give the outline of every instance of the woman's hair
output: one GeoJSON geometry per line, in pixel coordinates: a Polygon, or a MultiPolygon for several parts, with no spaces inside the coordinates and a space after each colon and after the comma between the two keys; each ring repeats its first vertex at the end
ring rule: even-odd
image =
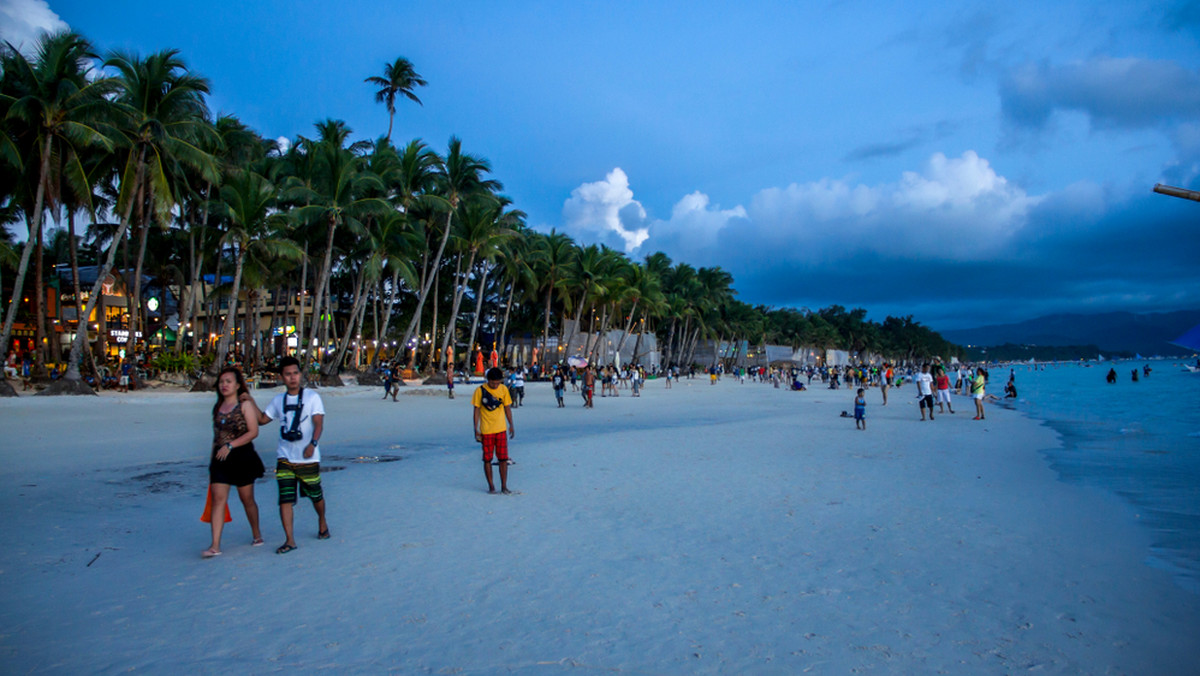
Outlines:
{"type": "Polygon", "coordinates": [[[233,373],[237,382],[237,395],[248,394],[248,388],[242,372],[238,367],[232,366],[227,366],[220,371],[214,384],[214,389],[217,393],[216,402],[213,408],[213,416],[215,417],[223,400],[219,388],[219,382],[222,376],[227,373],[233,373]]]}

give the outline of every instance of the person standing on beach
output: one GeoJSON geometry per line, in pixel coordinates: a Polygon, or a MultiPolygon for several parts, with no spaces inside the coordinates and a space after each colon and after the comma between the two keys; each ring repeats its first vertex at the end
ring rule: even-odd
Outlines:
{"type": "Polygon", "coordinates": [[[890,363],[883,363],[883,370],[880,375],[880,386],[882,394],[883,406],[887,406],[888,398],[888,390],[892,385],[894,373],[890,363]]]}
{"type": "Polygon", "coordinates": [[[927,363],[922,366],[921,373],[916,375],[915,380],[918,387],[918,395],[921,418],[923,422],[926,418],[926,410],[928,407],[929,415],[929,420],[933,420],[933,408],[934,404],[933,387],[933,378],[930,372],[930,365],[927,363]]]}
{"type": "Polygon", "coordinates": [[[314,391],[302,388],[299,360],[291,356],[281,359],[281,373],[287,392],[276,395],[257,419],[261,425],[280,420],[280,437],[277,448],[276,478],[278,487],[280,516],[286,537],[285,543],[276,549],[276,554],[284,554],[297,549],[293,531],[294,507],[299,495],[311,500],[318,519],[318,539],[330,539],[330,533],[326,519],[326,505],[321,484],[319,441],[323,433],[324,407],[320,395],[314,391]]]}
{"type": "Polygon", "coordinates": [[[252,546],[261,546],[263,542],[259,521],[259,513],[254,494],[254,482],[265,474],[265,469],[252,443],[258,434],[258,410],[252,401],[241,400],[242,395],[249,395],[245,380],[239,369],[227,366],[219,373],[216,386],[217,398],[213,408],[213,439],[209,470],[211,503],[212,546],[201,554],[204,559],[221,555],[221,541],[225,514],[231,486],[236,487],[252,532],[252,546]]]}
{"type": "Polygon", "coordinates": [[[977,369],[977,373],[971,385],[971,394],[974,399],[976,408],[977,414],[974,420],[985,420],[983,402],[985,395],[986,375],[984,369],[981,367],[977,369]]]}
{"type": "Polygon", "coordinates": [[[950,413],[955,414],[951,405],[950,390],[950,380],[943,367],[939,365],[937,372],[936,382],[937,390],[937,402],[940,414],[945,412],[943,405],[948,408],[950,413]]]}
{"type": "Polygon", "coordinates": [[[449,399],[454,399],[454,372],[453,365],[447,364],[447,373],[446,375],[447,379],[448,395],[449,399]]]}
{"type": "Polygon", "coordinates": [[[556,367],[552,379],[552,385],[558,408],[565,408],[564,400],[565,384],[565,380],[560,367],[556,367]]]}
{"type": "Polygon", "coordinates": [[[490,494],[496,493],[492,470],[492,460],[494,456],[498,462],[502,494],[512,494],[507,485],[509,459],[507,441],[515,435],[511,409],[513,403],[507,387],[503,383],[503,373],[499,368],[493,367],[486,372],[486,383],[477,389],[472,397],[473,413],[473,425],[475,440],[482,444],[484,470],[490,494]]]}
{"type": "Polygon", "coordinates": [[[596,376],[592,366],[589,365],[584,368],[582,395],[585,401],[584,408],[594,408],[594,401],[593,399],[596,376]]]}
{"type": "Polygon", "coordinates": [[[864,389],[858,388],[854,405],[854,416],[856,425],[856,429],[860,429],[865,431],[866,427],[865,418],[865,409],[866,405],[864,389]]]}
{"type": "Polygon", "coordinates": [[[384,362],[382,375],[385,391],[384,395],[382,399],[385,400],[392,394],[393,376],[394,372],[392,366],[388,363],[384,362]]]}
{"type": "Polygon", "coordinates": [[[525,381],[523,369],[516,369],[512,375],[512,394],[514,398],[514,407],[518,408],[522,406],[525,392],[525,381]]]}

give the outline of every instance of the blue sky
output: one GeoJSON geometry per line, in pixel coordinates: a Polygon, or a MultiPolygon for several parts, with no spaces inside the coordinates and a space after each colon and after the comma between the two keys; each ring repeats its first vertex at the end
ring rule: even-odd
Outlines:
{"type": "Polygon", "coordinates": [[[1156,181],[1200,190],[1200,2],[963,2],[959,3],[783,2],[572,3],[568,2],[214,2],[208,3],[0,0],[0,33],[19,41],[40,27],[69,25],[105,50],[178,48],[192,69],[213,81],[212,108],[236,115],[267,137],[311,135],[318,119],[343,118],[362,139],[385,134],[388,115],[364,80],[397,56],[408,57],[430,84],[417,92],[425,105],[399,105],[394,140],[422,138],[441,151],[452,134],[462,138],[465,150],[488,157],[509,195],[537,229],[558,228],[582,242],[604,242],[639,258],[658,249],[695,265],[720,265],[732,272],[742,301],[815,308],[834,303],[868,308],[873,318],[910,314],[934,328],[958,328],[1064,311],[1160,311],[1200,307],[1200,204],[1150,193],[1156,181]]]}

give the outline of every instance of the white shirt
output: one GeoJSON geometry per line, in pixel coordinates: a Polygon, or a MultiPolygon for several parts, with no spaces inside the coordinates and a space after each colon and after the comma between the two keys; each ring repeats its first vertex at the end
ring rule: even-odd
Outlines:
{"type": "Polygon", "coordinates": [[[915,380],[918,386],[920,395],[932,395],[932,388],[933,378],[931,374],[927,373],[920,373],[915,376],[915,380]]]}
{"type": "Polygon", "coordinates": [[[311,458],[304,458],[304,450],[312,439],[314,428],[312,416],[325,414],[322,399],[316,391],[309,389],[302,389],[302,409],[285,414],[284,409],[285,403],[294,407],[298,398],[284,392],[275,396],[263,411],[266,416],[280,422],[280,431],[291,429],[294,416],[299,415],[301,419],[297,428],[303,435],[299,441],[289,441],[279,438],[277,449],[277,457],[294,464],[305,464],[320,462],[320,449],[316,448],[311,458]]]}

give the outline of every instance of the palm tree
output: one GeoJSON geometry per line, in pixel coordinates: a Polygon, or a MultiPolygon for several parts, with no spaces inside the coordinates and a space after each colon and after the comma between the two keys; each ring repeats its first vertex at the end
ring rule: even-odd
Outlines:
{"type": "Polygon", "coordinates": [[[385,64],[383,76],[373,76],[366,78],[365,82],[378,86],[379,90],[375,93],[375,102],[385,104],[389,115],[389,125],[386,137],[390,142],[396,108],[395,103],[398,95],[409,99],[419,105],[423,105],[413,90],[417,87],[422,87],[428,84],[420,75],[416,73],[411,62],[403,57],[398,57],[394,62],[385,64]]]}
{"type": "Polygon", "coordinates": [[[139,212],[139,241],[133,280],[127,353],[132,354],[135,348],[142,276],[148,228],[154,223],[170,223],[170,212],[176,201],[172,177],[179,173],[180,165],[196,170],[212,183],[218,182],[217,167],[213,157],[202,149],[202,144],[212,139],[214,128],[210,125],[205,97],[209,92],[209,82],[204,78],[190,73],[175,49],[159,51],[144,58],[125,52],[113,52],[104,64],[119,71],[115,82],[120,92],[114,103],[123,119],[121,126],[129,144],[129,151],[121,183],[121,196],[117,204],[129,211],[136,200],[139,212]],[[126,181],[133,176],[138,181],[126,181]]]}
{"type": "Polygon", "coordinates": [[[215,206],[227,223],[221,243],[234,249],[235,270],[228,309],[218,342],[215,363],[220,365],[224,363],[237,314],[240,288],[247,255],[252,251],[261,255],[299,261],[303,253],[293,242],[271,236],[273,230],[286,223],[286,216],[274,210],[277,193],[275,185],[259,174],[246,170],[240,170],[231,175],[220,190],[220,202],[215,206]]]}
{"type": "MultiPolygon", "coordinates": [[[[442,235],[437,252],[430,259],[430,271],[439,268],[452,231],[452,221],[461,203],[465,200],[482,197],[491,198],[502,186],[497,180],[482,178],[492,170],[487,160],[462,152],[460,139],[451,136],[447,154],[434,178],[437,189],[437,194],[426,197],[446,212],[442,235]]],[[[419,314],[435,275],[430,274],[425,281],[415,317],[419,314]]]]}
{"type": "MultiPolygon", "coordinates": [[[[57,168],[60,178],[77,190],[91,193],[80,157],[94,147],[109,152],[114,145],[104,132],[102,115],[106,107],[105,96],[112,82],[105,78],[90,79],[86,60],[96,57],[89,43],[77,34],[61,32],[44,36],[39,40],[35,58],[32,63],[9,44],[0,57],[4,75],[0,96],[6,110],[6,140],[17,141],[16,148],[25,147],[30,161],[22,162],[26,172],[25,185],[35,184],[32,200],[22,205],[30,232],[19,263],[11,300],[0,336],[0,344],[7,347],[33,245],[40,241],[48,188],[54,183],[52,157],[57,155],[62,162],[57,168]]],[[[44,294],[39,291],[39,315],[42,311],[44,294]]],[[[79,382],[77,368],[72,379],[79,382]]],[[[0,389],[12,388],[5,383],[0,389]]]]}
{"type": "MultiPolygon", "coordinates": [[[[468,350],[464,354],[464,358],[469,360],[470,352],[469,347],[475,343],[476,334],[480,321],[485,293],[485,287],[495,259],[500,255],[504,244],[519,237],[520,228],[524,225],[525,214],[517,209],[503,213],[496,209],[490,222],[480,221],[477,227],[467,229],[467,241],[473,257],[478,257],[481,262],[478,273],[479,280],[476,296],[476,304],[471,327],[467,337],[468,350]]],[[[464,363],[463,371],[468,371],[468,365],[464,363]]]]}
{"type": "MultiPolygon", "coordinates": [[[[516,236],[503,243],[499,257],[501,261],[503,282],[508,290],[503,319],[499,332],[500,352],[506,352],[506,339],[513,302],[518,297],[517,290],[521,292],[519,298],[533,300],[537,297],[537,275],[533,266],[534,252],[533,248],[537,235],[522,226],[518,226],[516,236]]],[[[543,355],[545,345],[543,342],[543,355]]]]}
{"type": "MultiPolygon", "coordinates": [[[[344,145],[351,131],[343,122],[328,120],[317,125],[322,137],[319,142],[308,144],[308,152],[316,154],[318,170],[312,188],[301,186],[290,190],[290,198],[304,200],[308,204],[296,210],[296,216],[324,228],[326,239],[322,264],[317,281],[314,303],[314,315],[319,317],[332,269],[335,236],[339,226],[344,225],[357,234],[365,232],[362,219],[371,215],[380,216],[390,210],[390,205],[378,198],[365,196],[372,191],[380,191],[383,185],[378,178],[365,170],[363,159],[344,145]]],[[[314,320],[307,345],[311,346],[317,337],[319,322],[314,320]]],[[[331,362],[323,371],[323,375],[330,376],[341,366],[331,362]]],[[[336,382],[336,376],[329,381],[336,382]]]]}
{"type": "MultiPolygon", "coordinates": [[[[563,282],[575,260],[578,250],[570,236],[552,229],[550,233],[536,236],[532,248],[532,258],[535,272],[541,288],[545,288],[545,298],[543,320],[542,353],[545,354],[550,328],[551,308],[553,295],[556,290],[562,291],[563,282]]],[[[566,357],[567,346],[560,343],[560,348],[566,357]]]]}

